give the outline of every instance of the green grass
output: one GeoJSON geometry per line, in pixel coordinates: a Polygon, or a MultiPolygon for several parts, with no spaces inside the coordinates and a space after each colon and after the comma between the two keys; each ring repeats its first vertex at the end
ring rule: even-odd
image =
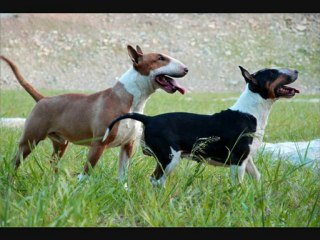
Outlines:
{"type": "MultiPolygon", "coordinates": [[[[308,167],[290,165],[279,156],[279,161],[273,161],[267,153],[261,153],[254,159],[262,177],[260,182],[256,183],[246,175],[242,186],[236,186],[231,183],[229,168],[214,167],[185,160],[181,161],[168,178],[164,189],[153,188],[148,179],[155,166],[155,160],[142,154],[139,146],[131,160],[128,173],[129,191],[125,190],[117,181],[118,160],[118,148],[108,149],[103,155],[87,180],[78,183],[74,174],[81,171],[86,160],[87,148],[70,144],[65,154],[59,163],[60,174],[54,174],[49,163],[52,150],[50,140],[42,141],[22,164],[11,182],[9,176],[13,175],[11,163],[21,131],[20,129],[1,128],[0,161],[0,226],[47,226],[54,227],[81,226],[122,227],[149,226],[156,227],[161,226],[250,227],[272,226],[277,227],[320,227],[320,192],[319,173],[308,167]]],[[[291,141],[308,141],[320,137],[320,114],[319,103],[288,102],[288,100],[281,100],[274,105],[270,115],[265,137],[266,142],[291,141]]],[[[145,113],[149,115],[175,111],[185,111],[209,114],[223,109],[233,104],[234,100],[221,101],[221,98],[238,97],[236,93],[225,94],[221,93],[174,95],[156,92],[146,105],[145,113]]],[[[26,117],[34,104],[32,98],[23,91],[1,91],[1,117],[26,117]]],[[[297,99],[320,98],[320,95],[296,96],[297,99]]],[[[47,95],[52,95],[59,92],[40,91],[47,95]]]]}

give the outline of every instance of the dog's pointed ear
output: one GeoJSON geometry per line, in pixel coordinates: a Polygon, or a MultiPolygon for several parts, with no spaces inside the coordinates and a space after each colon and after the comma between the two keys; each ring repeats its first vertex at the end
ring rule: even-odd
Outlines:
{"type": "Polygon", "coordinates": [[[246,83],[250,83],[257,84],[257,82],[255,78],[245,69],[241,66],[239,66],[239,67],[241,71],[242,75],[244,78],[246,82],[246,83]]]}
{"type": "Polygon", "coordinates": [[[143,54],[142,49],[137,45],[136,44],[136,48],[137,52],[141,54],[142,56],[143,54]]]}
{"type": "Polygon", "coordinates": [[[134,64],[138,64],[139,58],[143,55],[141,54],[134,49],[131,45],[127,45],[128,53],[128,54],[130,58],[134,64]]]}

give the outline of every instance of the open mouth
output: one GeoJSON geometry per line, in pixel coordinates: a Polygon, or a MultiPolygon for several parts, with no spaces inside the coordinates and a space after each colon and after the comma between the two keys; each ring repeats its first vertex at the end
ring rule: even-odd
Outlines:
{"type": "Polygon", "coordinates": [[[294,88],[293,88],[286,86],[280,86],[280,87],[276,89],[276,93],[278,97],[285,97],[289,98],[294,96],[296,92],[297,93],[300,93],[300,91],[294,88]]]}
{"type": "Polygon", "coordinates": [[[168,77],[170,76],[164,75],[159,75],[155,77],[155,81],[159,84],[162,89],[169,93],[173,93],[177,91],[178,91],[182,94],[186,93],[185,92],[185,89],[178,84],[175,79],[168,77]]]}

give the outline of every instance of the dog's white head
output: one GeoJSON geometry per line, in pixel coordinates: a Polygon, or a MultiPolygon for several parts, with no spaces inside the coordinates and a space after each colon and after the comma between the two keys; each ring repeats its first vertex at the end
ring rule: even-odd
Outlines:
{"type": "Polygon", "coordinates": [[[176,80],[171,77],[179,78],[184,76],[188,73],[188,68],[182,63],[180,61],[169,56],[161,53],[150,53],[144,54],[139,46],[136,46],[136,49],[129,45],[127,47],[129,56],[133,63],[133,68],[143,76],[148,76],[154,89],[160,88],[169,93],[173,93],[177,91],[184,95],[185,89],[178,84],[176,80]]]}

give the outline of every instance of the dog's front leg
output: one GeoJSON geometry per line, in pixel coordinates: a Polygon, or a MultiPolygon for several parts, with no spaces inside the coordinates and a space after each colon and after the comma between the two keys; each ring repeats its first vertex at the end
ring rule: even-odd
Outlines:
{"type": "Polygon", "coordinates": [[[231,180],[231,182],[234,186],[238,181],[238,165],[231,165],[230,168],[231,180]]]}
{"type": "Polygon", "coordinates": [[[158,187],[156,186],[165,187],[165,183],[166,175],[163,170],[163,168],[158,162],[157,165],[153,173],[150,177],[149,179],[153,187],[158,187]]]}
{"type": "Polygon", "coordinates": [[[169,161],[164,161],[160,154],[157,158],[158,160],[157,166],[154,172],[150,178],[150,180],[153,186],[157,186],[165,187],[165,182],[166,178],[173,170],[179,162],[181,159],[181,151],[177,151],[170,147],[171,152],[168,157],[169,161]]]}
{"type": "Polygon", "coordinates": [[[248,162],[246,166],[246,170],[258,183],[260,179],[260,174],[255,165],[253,161],[252,157],[249,157],[248,162]]]}
{"type": "Polygon", "coordinates": [[[63,155],[68,145],[68,141],[64,141],[62,144],[62,142],[58,142],[54,140],[52,140],[53,147],[52,160],[51,158],[50,162],[53,168],[55,173],[58,173],[58,167],[56,166],[57,162],[63,155]]]}
{"type": "Polygon", "coordinates": [[[118,179],[120,182],[124,182],[126,179],[126,175],[129,163],[129,160],[133,153],[134,145],[134,140],[132,140],[130,141],[124,145],[123,144],[120,148],[119,157],[118,175],[118,179]]]}
{"type": "Polygon", "coordinates": [[[260,179],[260,174],[255,165],[253,161],[252,156],[248,156],[242,163],[240,166],[236,165],[231,165],[231,172],[232,182],[234,183],[238,182],[236,180],[237,178],[240,184],[243,181],[245,172],[246,172],[252,176],[258,182],[260,179]],[[239,176],[236,176],[237,175],[239,176]]]}
{"type": "Polygon", "coordinates": [[[231,174],[232,183],[234,184],[239,182],[241,184],[243,181],[246,168],[247,164],[249,160],[249,157],[248,157],[240,164],[242,165],[232,165],[230,166],[231,174]]]}

